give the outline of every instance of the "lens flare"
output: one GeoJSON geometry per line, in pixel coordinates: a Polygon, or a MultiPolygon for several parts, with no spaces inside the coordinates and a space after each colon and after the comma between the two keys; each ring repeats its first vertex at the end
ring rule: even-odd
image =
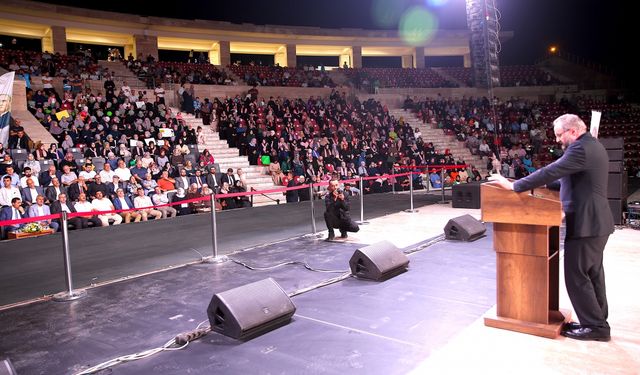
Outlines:
{"type": "Polygon", "coordinates": [[[445,5],[450,1],[448,0],[426,0],[427,5],[433,7],[441,7],[445,5]]]}
{"type": "Polygon", "coordinates": [[[399,33],[404,42],[410,45],[417,46],[421,45],[433,38],[438,28],[438,20],[436,16],[423,7],[412,7],[405,12],[400,20],[399,29],[399,33]]]}

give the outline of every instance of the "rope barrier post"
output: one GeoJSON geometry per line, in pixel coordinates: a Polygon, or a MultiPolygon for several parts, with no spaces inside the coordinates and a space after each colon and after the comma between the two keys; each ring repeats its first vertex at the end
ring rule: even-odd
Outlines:
{"type": "Polygon", "coordinates": [[[410,209],[404,210],[406,212],[411,213],[415,213],[419,211],[415,209],[414,208],[414,197],[413,192],[414,194],[413,179],[413,172],[411,172],[408,177],[410,182],[410,209]]]}
{"type": "Polygon", "coordinates": [[[355,222],[360,225],[365,225],[369,224],[369,222],[364,220],[364,199],[363,201],[364,193],[363,182],[363,178],[361,175],[359,180],[360,198],[360,221],[355,222]]]}
{"type": "Polygon", "coordinates": [[[213,257],[203,258],[203,261],[210,263],[222,263],[228,260],[227,256],[218,256],[217,231],[217,225],[215,203],[215,193],[210,194],[211,211],[212,239],[213,253],[213,257]]]}
{"type": "Polygon", "coordinates": [[[444,173],[444,167],[441,167],[441,190],[441,201],[437,203],[444,204],[448,204],[448,203],[445,199],[445,192],[444,173]]]}
{"type": "Polygon", "coordinates": [[[311,183],[310,182],[309,187],[310,204],[311,212],[311,217],[312,235],[317,235],[317,231],[315,217],[314,197],[313,190],[313,184],[311,183]]]}
{"type": "Polygon", "coordinates": [[[63,211],[61,220],[64,260],[65,276],[67,287],[67,291],[56,294],[53,296],[53,300],[59,302],[63,302],[76,300],[86,296],[86,290],[73,290],[73,284],[69,249],[68,226],[67,212],[63,211]]]}
{"type": "Polygon", "coordinates": [[[392,194],[396,194],[395,187],[395,183],[396,179],[395,174],[395,168],[396,167],[392,166],[391,173],[393,177],[392,190],[392,194]]]}

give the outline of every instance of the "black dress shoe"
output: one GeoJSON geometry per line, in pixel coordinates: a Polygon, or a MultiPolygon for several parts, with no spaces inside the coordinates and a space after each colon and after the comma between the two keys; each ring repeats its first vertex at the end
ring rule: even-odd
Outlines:
{"type": "Polygon", "coordinates": [[[340,237],[340,238],[344,239],[348,238],[348,234],[346,233],[342,233],[340,237]]]}
{"type": "Polygon", "coordinates": [[[561,332],[569,331],[581,328],[582,327],[580,323],[576,322],[567,322],[563,324],[561,330],[563,331],[561,332]]]}
{"type": "Polygon", "coordinates": [[[336,238],[335,237],[334,235],[330,235],[324,240],[327,241],[332,241],[336,238]]]}
{"type": "Polygon", "coordinates": [[[602,328],[588,327],[583,326],[579,328],[562,332],[561,334],[566,337],[578,340],[589,341],[601,341],[606,342],[610,341],[610,333],[606,330],[602,328]]]}

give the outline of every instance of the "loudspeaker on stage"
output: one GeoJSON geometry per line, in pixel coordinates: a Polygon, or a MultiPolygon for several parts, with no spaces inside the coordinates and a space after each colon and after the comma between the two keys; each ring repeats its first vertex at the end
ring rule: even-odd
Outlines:
{"type": "Polygon", "coordinates": [[[482,237],[486,231],[486,225],[468,214],[461,216],[449,220],[444,229],[446,239],[451,240],[458,240],[468,242],[474,241],[482,237]]]}
{"type": "Polygon", "coordinates": [[[393,244],[388,241],[382,241],[356,250],[349,261],[350,268],[353,275],[359,278],[381,281],[388,279],[406,271],[409,263],[408,257],[399,249],[393,244]]]}
{"type": "Polygon", "coordinates": [[[241,340],[247,340],[287,324],[297,309],[284,290],[271,277],[263,280],[218,293],[214,295],[207,309],[207,313],[212,330],[227,336],[241,340]]]}

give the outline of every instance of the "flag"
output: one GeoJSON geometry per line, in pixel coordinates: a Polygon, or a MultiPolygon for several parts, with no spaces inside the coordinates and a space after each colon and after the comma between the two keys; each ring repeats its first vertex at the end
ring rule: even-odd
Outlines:
{"type": "Polygon", "coordinates": [[[0,142],[6,147],[8,147],[9,131],[10,127],[12,95],[15,72],[10,72],[0,76],[0,142]]]}

